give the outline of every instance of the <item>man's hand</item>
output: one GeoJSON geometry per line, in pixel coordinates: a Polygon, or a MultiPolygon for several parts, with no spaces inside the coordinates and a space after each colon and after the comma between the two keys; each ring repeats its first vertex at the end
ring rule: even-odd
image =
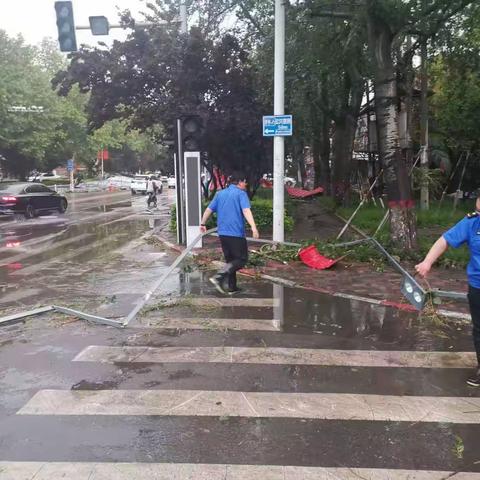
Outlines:
{"type": "Polygon", "coordinates": [[[205,225],[201,225],[200,227],[200,231],[201,233],[205,233],[207,231],[207,227],[205,225]]]}
{"type": "Polygon", "coordinates": [[[418,274],[422,277],[426,277],[430,271],[432,266],[432,264],[428,261],[424,260],[424,261],[415,266],[415,269],[418,274]]]}
{"type": "Polygon", "coordinates": [[[252,229],[253,238],[255,239],[259,239],[259,233],[257,229],[255,228],[256,229],[252,229]]]}

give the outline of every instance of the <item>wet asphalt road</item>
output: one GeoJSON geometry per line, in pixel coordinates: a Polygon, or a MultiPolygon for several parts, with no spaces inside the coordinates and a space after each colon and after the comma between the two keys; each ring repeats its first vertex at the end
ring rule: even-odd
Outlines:
{"type": "Polygon", "coordinates": [[[166,224],[169,218],[169,206],[173,200],[173,191],[166,188],[160,198],[158,209],[152,215],[146,211],[145,196],[131,196],[130,192],[105,193],[99,192],[69,196],[69,207],[66,215],[50,215],[30,220],[0,219],[0,310],[6,311],[53,303],[79,307],[86,302],[91,303],[94,295],[99,303],[102,295],[109,296],[109,289],[100,285],[113,275],[114,282],[124,282],[127,286],[130,281],[130,272],[124,261],[117,262],[120,254],[128,256],[128,252],[121,252],[123,247],[131,249],[130,264],[132,270],[137,271],[135,263],[157,258],[160,254],[139,251],[135,254],[136,242],[154,229],[166,224]]]}
{"type": "MultiPolygon", "coordinates": [[[[124,330],[96,325],[55,313],[0,328],[0,479],[147,479],[386,480],[480,479],[480,392],[464,384],[474,360],[468,325],[451,323],[433,327],[404,312],[242,278],[243,294],[227,299],[216,294],[206,280],[207,271],[176,271],[134,323],[124,330]]],[[[153,229],[165,228],[172,191],[163,197],[155,219],[144,212],[144,197],[131,198],[129,194],[96,194],[78,199],[64,217],[47,217],[28,222],[0,223],[3,292],[0,305],[5,311],[51,303],[67,305],[114,318],[124,315],[173,260],[173,254],[144,239],[153,229]]]]}

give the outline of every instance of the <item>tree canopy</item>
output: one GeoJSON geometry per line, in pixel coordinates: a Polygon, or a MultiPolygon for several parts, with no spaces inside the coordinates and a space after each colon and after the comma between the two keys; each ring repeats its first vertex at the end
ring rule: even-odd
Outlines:
{"type": "MultiPolygon", "coordinates": [[[[134,29],[125,42],[115,42],[111,48],[85,47],[73,54],[68,69],[58,73],[54,80],[58,93],[67,96],[77,84],[80,91],[89,94],[87,108],[90,130],[99,129],[107,122],[115,119],[128,122],[129,127],[143,131],[162,125],[158,137],[159,142],[173,139],[175,120],[184,115],[197,114],[203,119],[206,132],[203,147],[205,164],[213,173],[213,167],[217,166],[227,173],[240,169],[245,170],[251,183],[255,185],[270,166],[269,142],[264,141],[261,135],[261,117],[266,111],[257,93],[255,69],[247,52],[232,35],[225,35],[217,39],[208,38],[200,28],[193,28],[187,36],[180,37],[175,29],[153,25],[134,29]]],[[[134,26],[133,19],[126,14],[123,19],[126,25],[134,26]]]]}

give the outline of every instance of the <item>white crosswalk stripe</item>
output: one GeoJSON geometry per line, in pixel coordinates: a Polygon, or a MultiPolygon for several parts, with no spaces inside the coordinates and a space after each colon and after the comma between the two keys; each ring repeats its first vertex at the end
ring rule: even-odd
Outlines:
{"type": "Polygon", "coordinates": [[[62,478],[72,480],[230,480],[360,480],[443,480],[447,478],[453,480],[480,480],[480,474],[468,472],[396,470],[359,468],[331,468],[266,465],[262,466],[250,465],[146,463],[79,463],[53,462],[49,463],[35,462],[0,462],[0,480],[56,480],[62,478]]]}
{"type": "MultiPolygon", "coordinates": [[[[121,373],[144,368],[140,363],[157,364],[145,381],[145,388],[131,389],[122,383],[98,390],[86,385],[85,389],[74,390],[49,388],[37,391],[16,413],[15,417],[27,421],[41,417],[50,421],[54,418],[66,423],[79,419],[97,422],[96,416],[114,421],[127,417],[135,426],[152,418],[186,422],[201,421],[217,426],[225,419],[237,419],[223,427],[234,429],[242,422],[298,422],[300,431],[307,422],[361,423],[372,424],[408,422],[410,428],[419,425],[448,425],[448,429],[469,428],[480,424],[480,398],[472,396],[427,396],[422,389],[419,394],[397,395],[352,393],[353,389],[343,393],[313,391],[322,377],[316,379],[307,386],[307,393],[296,389],[294,378],[290,392],[289,367],[304,366],[339,367],[378,369],[408,369],[409,373],[423,375],[418,369],[452,370],[473,367],[477,360],[472,352],[355,350],[308,348],[223,346],[221,340],[213,346],[150,346],[146,339],[143,345],[91,345],[84,348],[72,359],[80,369],[92,368],[95,363],[108,370],[118,368],[121,373]],[[282,370],[287,391],[257,391],[257,385],[252,384],[251,389],[240,387],[232,381],[228,391],[216,386],[215,369],[221,370],[219,364],[229,364],[222,369],[228,372],[253,372],[256,365],[266,369],[282,370]],[[176,369],[198,379],[189,387],[173,389],[163,380],[169,375],[175,380],[176,369]],[[207,371],[206,364],[212,369],[214,381],[207,375],[210,387],[205,387],[201,375],[207,371]],[[162,377],[158,383],[151,381],[157,371],[162,371],[162,377]],[[192,373],[195,365],[204,367],[192,373]]],[[[348,458],[334,464],[342,467],[301,466],[285,465],[250,465],[257,460],[222,458],[217,463],[181,463],[192,460],[183,458],[177,463],[154,463],[164,458],[153,457],[151,463],[112,462],[108,459],[94,457],[92,462],[0,462],[0,480],[21,479],[47,480],[65,478],[72,480],[257,480],[442,480],[447,478],[458,480],[480,480],[480,474],[440,468],[436,470],[401,470],[403,450],[394,469],[372,468],[348,468],[348,458]]],[[[281,321],[274,319],[244,318],[210,318],[204,312],[200,318],[142,317],[135,326],[135,343],[152,333],[163,335],[162,329],[192,330],[192,335],[207,335],[195,330],[238,330],[235,335],[258,337],[263,330],[272,337],[280,335],[281,321]]],[[[240,307],[273,308],[272,317],[276,318],[277,298],[224,298],[188,297],[188,305],[194,307],[236,308],[240,307]]],[[[372,466],[392,466],[388,462],[372,466]]],[[[145,460],[134,456],[132,460],[145,460]]]]}
{"type": "MultiPolygon", "coordinates": [[[[314,349],[259,347],[261,348],[235,347],[180,347],[98,346],[94,345],[86,348],[75,357],[74,361],[110,363],[121,362],[174,363],[192,362],[207,363],[241,363],[295,365],[314,365],[364,367],[440,368],[462,368],[473,367],[477,364],[474,352],[435,352],[389,351],[314,349]]],[[[257,329],[257,323],[261,326],[270,320],[257,320],[254,324],[249,323],[245,325],[253,330],[257,329]]],[[[230,328],[235,328],[237,320],[230,320],[230,328]]],[[[214,325],[222,325],[221,321],[207,320],[214,325]]],[[[173,326],[176,321],[172,319],[166,324],[173,326]]],[[[188,319],[178,324],[186,325],[188,319]]],[[[237,322],[241,325],[244,319],[237,322]]]]}
{"type": "Polygon", "coordinates": [[[460,397],[426,397],[348,394],[244,392],[170,390],[121,390],[79,391],[41,390],[17,413],[21,415],[172,415],[265,417],[366,420],[376,421],[421,422],[480,423],[480,398],[460,397]]]}
{"type": "Polygon", "coordinates": [[[274,331],[280,331],[279,322],[274,320],[239,319],[221,318],[172,318],[153,318],[143,319],[138,323],[134,324],[136,328],[182,329],[203,330],[219,330],[274,331]]]}

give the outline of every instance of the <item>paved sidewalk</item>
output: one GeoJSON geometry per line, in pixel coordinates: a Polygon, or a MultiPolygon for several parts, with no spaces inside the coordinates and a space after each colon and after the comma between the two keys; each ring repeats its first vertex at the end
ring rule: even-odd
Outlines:
{"type": "MultiPolygon", "coordinates": [[[[302,287],[333,294],[338,293],[369,298],[375,300],[386,301],[393,304],[408,304],[400,291],[402,276],[389,266],[385,265],[380,272],[375,265],[351,261],[348,257],[328,270],[319,271],[309,268],[299,261],[291,262],[287,265],[279,262],[269,260],[265,266],[245,269],[244,273],[253,276],[266,275],[286,280],[302,287]]],[[[427,283],[420,280],[425,289],[429,288],[443,290],[467,293],[466,272],[462,269],[433,268],[427,283]]],[[[217,260],[222,257],[217,237],[207,237],[204,241],[203,249],[195,249],[201,263],[217,260]]],[[[468,306],[466,302],[448,299],[444,299],[438,308],[463,313],[468,313],[468,306]]],[[[175,239],[173,235],[164,231],[160,236],[161,240],[180,251],[181,247],[175,244],[175,239]]],[[[414,264],[404,264],[408,271],[414,273],[414,264]]],[[[250,247],[258,250],[258,244],[250,247]]]]}

